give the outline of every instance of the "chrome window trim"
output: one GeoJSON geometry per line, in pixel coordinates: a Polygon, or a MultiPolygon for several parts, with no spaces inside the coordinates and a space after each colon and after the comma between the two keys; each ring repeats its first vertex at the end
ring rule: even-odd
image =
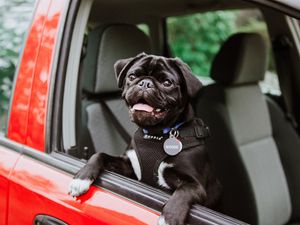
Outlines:
{"type": "Polygon", "coordinates": [[[82,1],[79,7],[72,36],[66,75],[65,86],[63,101],[62,127],[63,139],[63,145],[66,150],[70,149],[76,145],[76,99],[77,95],[76,94],[79,68],[81,53],[86,25],[87,23],[93,0],[85,0],[87,1],[82,1]]]}

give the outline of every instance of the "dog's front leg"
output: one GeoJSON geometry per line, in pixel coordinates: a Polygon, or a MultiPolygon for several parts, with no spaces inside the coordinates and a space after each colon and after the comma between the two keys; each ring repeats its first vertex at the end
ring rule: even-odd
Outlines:
{"type": "Polygon", "coordinates": [[[131,166],[130,161],[127,156],[114,157],[104,153],[96,153],[90,158],[85,166],[77,172],[72,181],[69,188],[69,194],[74,197],[79,196],[87,192],[89,188],[103,170],[109,170],[120,174],[129,177],[134,177],[134,172],[131,166]]]}
{"type": "Polygon", "coordinates": [[[197,202],[200,203],[206,200],[206,192],[201,184],[191,183],[185,183],[177,188],[173,194],[167,202],[164,207],[161,215],[158,221],[158,225],[184,225],[190,208],[192,204],[197,202]]]}

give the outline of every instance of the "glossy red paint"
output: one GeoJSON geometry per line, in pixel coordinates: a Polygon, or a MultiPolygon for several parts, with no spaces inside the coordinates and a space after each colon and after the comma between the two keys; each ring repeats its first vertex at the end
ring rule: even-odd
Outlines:
{"type": "MultiPolygon", "coordinates": [[[[48,94],[51,74],[54,67],[53,62],[55,48],[57,44],[57,39],[59,31],[61,25],[62,13],[66,8],[68,4],[69,0],[52,0],[46,19],[43,34],[41,45],[37,60],[32,88],[32,92],[30,101],[30,105],[28,119],[28,125],[26,139],[26,144],[31,147],[43,151],[45,150],[46,125],[47,107],[48,94]]],[[[40,18],[36,18],[39,20],[40,18]]]]}
{"type": "Polygon", "coordinates": [[[20,64],[20,68],[15,88],[10,117],[8,133],[8,137],[13,140],[27,145],[41,151],[45,151],[45,129],[47,110],[48,93],[51,73],[53,66],[53,59],[60,23],[61,16],[63,9],[67,6],[68,0],[41,0],[38,3],[34,18],[26,43],[23,56],[20,64]]]}
{"type": "Polygon", "coordinates": [[[19,153],[12,151],[4,147],[0,146],[0,153],[1,157],[0,162],[0,197],[0,225],[6,225],[7,223],[7,212],[9,188],[9,181],[11,173],[20,155],[19,153]]]}
{"type": "Polygon", "coordinates": [[[85,224],[94,225],[92,224],[103,225],[157,225],[158,213],[107,191],[96,187],[92,187],[87,194],[75,200],[67,194],[68,189],[68,185],[71,181],[71,176],[54,169],[42,163],[22,155],[15,167],[13,174],[11,175],[10,198],[9,215],[23,215],[21,216],[10,216],[7,224],[32,224],[34,219],[37,214],[45,214],[53,216],[70,224],[74,224],[78,225],[85,224]],[[26,206],[26,213],[24,213],[24,206],[26,206]]]}
{"type": "Polygon", "coordinates": [[[28,119],[28,115],[30,106],[30,101],[35,70],[39,51],[42,40],[44,27],[46,20],[47,13],[50,5],[51,0],[42,0],[38,2],[32,24],[30,29],[28,35],[24,48],[22,59],[20,60],[19,71],[17,75],[17,81],[15,86],[11,109],[8,130],[8,138],[17,142],[25,144],[27,132],[28,119]]]}

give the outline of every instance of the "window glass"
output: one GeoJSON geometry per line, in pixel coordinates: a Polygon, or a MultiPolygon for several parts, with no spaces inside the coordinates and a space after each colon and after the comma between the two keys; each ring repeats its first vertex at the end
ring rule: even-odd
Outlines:
{"type": "Polygon", "coordinates": [[[197,74],[204,84],[213,83],[209,76],[211,66],[214,56],[219,50],[223,42],[230,36],[235,33],[242,32],[255,32],[260,33],[269,45],[270,53],[268,69],[265,76],[265,80],[260,84],[263,92],[270,92],[273,94],[280,94],[277,76],[275,70],[273,57],[270,45],[270,40],[268,35],[266,23],[264,22],[263,17],[259,10],[252,9],[250,10],[240,10],[218,11],[190,15],[178,17],[172,17],[167,20],[169,44],[173,55],[179,57],[189,65],[194,73],[197,74]]]}
{"type": "Polygon", "coordinates": [[[25,38],[25,34],[28,28],[30,22],[35,0],[0,0],[0,68],[0,133],[5,131],[6,127],[8,115],[9,103],[12,92],[13,80],[15,74],[20,53],[22,49],[22,45],[25,38]]]}

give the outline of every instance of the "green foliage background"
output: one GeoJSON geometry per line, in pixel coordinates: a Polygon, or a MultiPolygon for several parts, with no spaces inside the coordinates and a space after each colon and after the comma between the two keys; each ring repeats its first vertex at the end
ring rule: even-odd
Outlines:
{"type": "Polygon", "coordinates": [[[175,17],[168,19],[168,33],[170,45],[173,55],[179,57],[189,65],[195,74],[202,76],[209,76],[210,66],[214,56],[218,51],[222,43],[231,35],[238,32],[258,32],[262,34],[264,38],[268,41],[267,29],[265,23],[263,22],[261,14],[256,10],[236,10],[232,11],[218,11],[179,17],[175,17]]]}

